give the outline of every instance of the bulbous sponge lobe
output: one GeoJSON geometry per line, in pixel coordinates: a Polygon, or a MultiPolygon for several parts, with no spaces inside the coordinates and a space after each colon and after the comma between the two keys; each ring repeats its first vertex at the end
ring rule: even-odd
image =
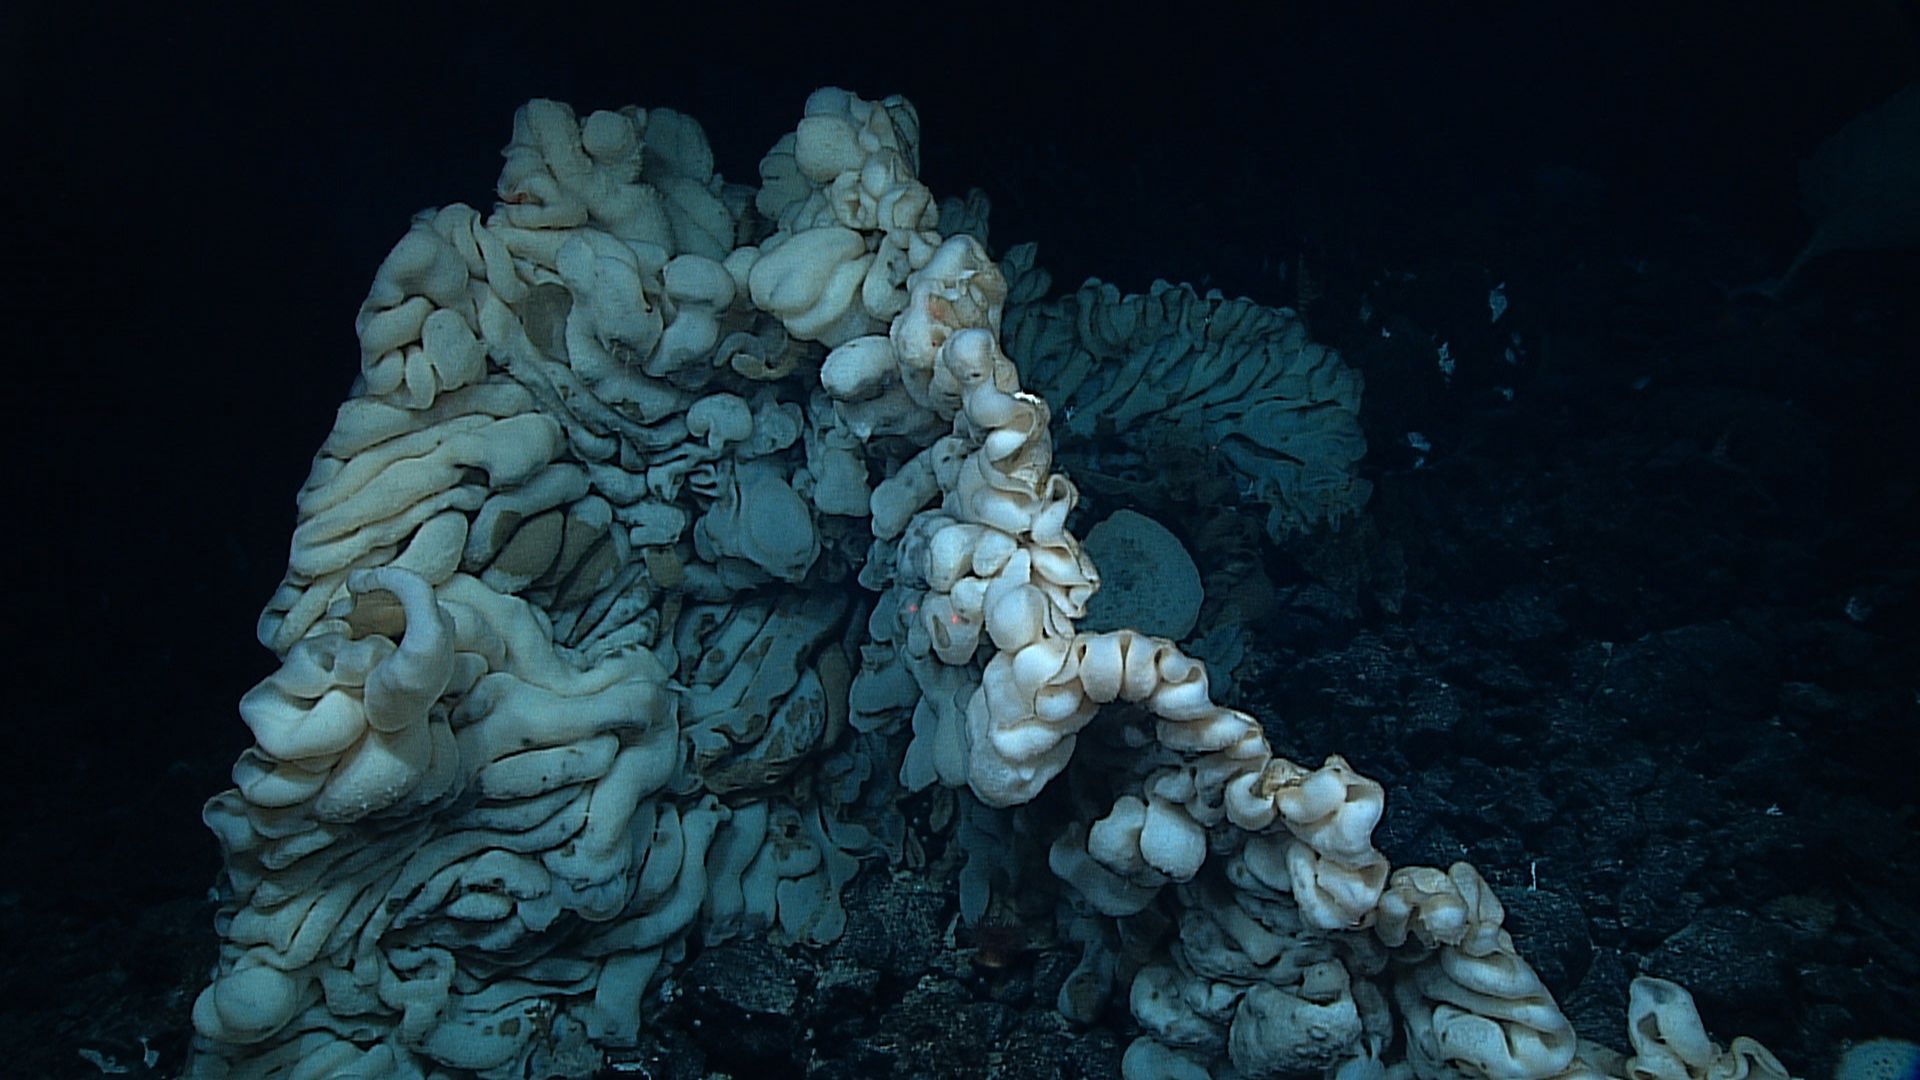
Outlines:
{"type": "Polygon", "coordinates": [[[1901,1039],[1882,1038],[1865,1041],[1850,1048],[1841,1058],[1836,1068],[1835,1080],[1916,1080],[1920,1075],[1920,1044],[1901,1039]]]}
{"type": "Polygon", "coordinates": [[[1199,570],[1178,538],[1158,521],[1132,510],[1120,509],[1092,528],[1082,544],[1097,566],[1103,568],[1102,587],[1088,603],[1087,615],[1082,625],[1091,631],[1132,627],[1150,635],[1181,641],[1191,632],[1199,616],[1203,593],[1199,570]]]}

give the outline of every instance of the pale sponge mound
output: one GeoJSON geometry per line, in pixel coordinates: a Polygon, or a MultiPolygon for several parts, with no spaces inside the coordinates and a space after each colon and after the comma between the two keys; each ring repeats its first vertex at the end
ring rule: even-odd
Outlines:
{"type": "MultiPolygon", "coordinates": [[[[1128,1080],[1323,1076],[1439,1080],[1783,1080],[1786,1072],[1750,1039],[1712,1044],[1683,989],[1648,979],[1635,984],[1629,1061],[1590,1056],[1507,932],[1500,900],[1473,866],[1393,868],[1372,842],[1387,792],[1335,753],[1312,768],[1276,755],[1260,719],[1213,701],[1206,668],[1170,640],[1191,628],[1200,578],[1179,544],[1135,514],[1112,517],[1091,555],[1068,526],[1080,489],[1054,465],[1050,402],[1025,387],[1001,337],[1008,282],[977,240],[937,233],[935,202],[917,178],[920,123],[909,103],[825,89],[761,163],[758,190],[722,180],[698,125],[669,110],[575,111],[545,100],[519,111],[491,213],[457,205],[419,215],[381,268],[360,316],[360,375],[302,486],[288,570],[258,629],[281,664],[240,703],[254,740],[203,814],[222,848],[216,966],[194,1009],[193,1078],[512,1080],[633,1073],[644,1029],[675,1009],[672,973],[698,950],[757,935],[780,947],[829,946],[859,917],[840,897],[861,866],[905,880],[956,868],[963,919],[1000,909],[1083,951],[1056,1004],[1083,1025],[1131,1011],[1128,1080]],[[1104,571],[1134,595],[1133,627],[1081,628],[1104,571]]],[[[1080,383],[1095,415],[1202,426],[1301,522],[1353,509],[1358,381],[1284,316],[1165,290],[1143,303],[1097,304],[1098,342],[1125,343],[1134,317],[1237,344],[1233,349],[1163,352],[1080,383]]]]}
{"type": "Polygon", "coordinates": [[[1920,1075],[1920,1044],[1900,1039],[1875,1039],[1862,1042],[1852,1047],[1843,1054],[1836,1067],[1835,1080],[1916,1080],[1920,1075]]]}
{"type": "Polygon", "coordinates": [[[1083,626],[1097,631],[1131,626],[1149,634],[1178,641],[1190,634],[1197,620],[1203,597],[1199,570],[1178,538],[1156,520],[1133,510],[1120,509],[1090,529],[1083,543],[1086,551],[1103,570],[1102,587],[1089,602],[1083,626]]]}

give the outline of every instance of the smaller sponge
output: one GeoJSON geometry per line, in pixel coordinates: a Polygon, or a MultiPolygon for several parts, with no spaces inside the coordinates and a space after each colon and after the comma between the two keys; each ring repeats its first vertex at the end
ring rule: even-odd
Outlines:
{"type": "Polygon", "coordinates": [[[1101,586],[1088,603],[1081,629],[1099,631],[1131,627],[1143,633],[1180,642],[1194,629],[1204,594],[1197,566],[1177,537],[1155,520],[1132,510],[1120,509],[1091,529],[1081,545],[1101,574],[1101,586]]]}
{"type": "Polygon", "coordinates": [[[1783,280],[1790,281],[1809,260],[1829,252],[1893,249],[1920,245],[1920,142],[1920,83],[1914,83],[1863,112],[1825,140],[1801,166],[1800,179],[1805,209],[1815,225],[1814,234],[1786,272],[1783,280]]]}
{"type": "Polygon", "coordinates": [[[1840,1058],[1835,1071],[1835,1080],[1915,1080],[1920,1077],[1920,1045],[1907,1040],[1882,1038],[1865,1041],[1852,1047],[1840,1058]]]}

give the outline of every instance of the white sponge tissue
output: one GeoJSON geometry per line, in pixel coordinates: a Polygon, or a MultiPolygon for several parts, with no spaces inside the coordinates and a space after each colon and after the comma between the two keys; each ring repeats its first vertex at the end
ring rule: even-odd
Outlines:
{"type": "MultiPolygon", "coordinates": [[[[1312,769],[1276,755],[1258,718],[1213,702],[1205,668],[1173,643],[1191,630],[1200,587],[1191,559],[1136,515],[1108,518],[1120,538],[1094,556],[1066,526],[1080,491],[1054,464],[1050,402],[1025,387],[1002,342],[1008,282],[978,240],[938,234],[936,203],[917,177],[920,129],[910,103],[826,89],[766,157],[753,195],[719,177],[699,125],[670,110],[575,111],[549,100],[519,110],[491,213],[458,206],[420,215],[382,266],[359,318],[361,375],[301,488],[289,566],[258,627],[281,664],[240,703],[254,739],[203,816],[223,848],[217,969],[192,1010],[198,1036],[187,1076],[584,1077],[639,1040],[652,995],[694,948],[763,933],[777,945],[828,945],[847,928],[842,892],[864,863],[912,873],[931,840],[962,854],[962,915],[978,919],[1002,889],[1056,898],[1057,939],[1084,945],[1062,1007],[1083,1022],[1126,993],[1141,1031],[1122,1061],[1132,1078],[1379,1074],[1533,1080],[1610,1063],[1580,1058],[1566,1020],[1505,932],[1500,903],[1473,867],[1392,869],[1371,841],[1386,795],[1336,754],[1312,769]],[[1100,562],[1164,623],[1082,627],[1102,584],[1100,562]],[[902,810],[904,796],[939,783],[950,790],[931,817],[902,810]]],[[[1257,438],[1243,449],[1304,521],[1352,508],[1332,476],[1354,451],[1349,422],[1280,376],[1305,364],[1350,403],[1359,389],[1282,319],[1250,384],[1269,410],[1301,409],[1330,441],[1303,472],[1257,438]]],[[[1683,991],[1649,982],[1634,1004],[1635,1080],[1784,1072],[1750,1039],[1712,1045],[1683,991]]],[[[1097,391],[1127,415],[1149,423],[1176,384],[1207,423],[1229,423],[1228,391],[1159,372],[1097,391]]]]}

